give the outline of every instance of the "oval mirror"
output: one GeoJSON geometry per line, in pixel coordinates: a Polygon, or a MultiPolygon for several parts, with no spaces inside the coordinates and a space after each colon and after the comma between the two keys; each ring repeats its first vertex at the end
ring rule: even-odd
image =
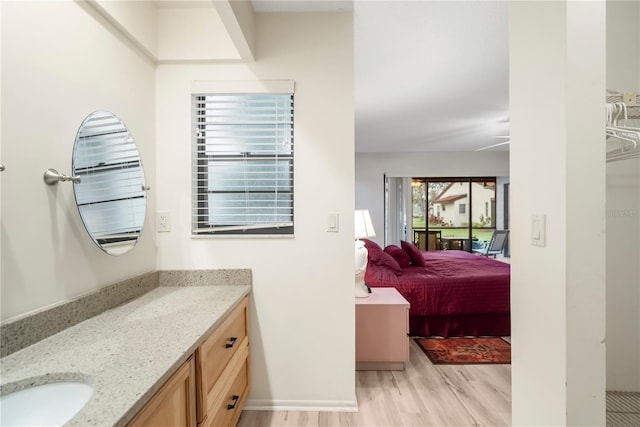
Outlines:
{"type": "Polygon", "coordinates": [[[142,163],[135,141],[124,123],[112,113],[105,111],[96,111],[86,117],[79,128],[74,145],[72,163],[72,174],[81,178],[81,182],[73,184],[77,207],[85,227],[92,239],[102,250],[111,255],[119,255],[130,251],[136,244],[141,234],[146,214],[146,188],[142,163]]]}

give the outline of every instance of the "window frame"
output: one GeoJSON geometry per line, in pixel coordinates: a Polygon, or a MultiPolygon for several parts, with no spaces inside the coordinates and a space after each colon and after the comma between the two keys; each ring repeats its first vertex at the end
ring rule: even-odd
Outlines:
{"type": "MultiPolygon", "coordinates": [[[[468,225],[464,227],[453,227],[456,228],[462,228],[466,229],[468,233],[464,238],[470,242],[473,241],[473,234],[474,230],[497,230],[495,217],[492,217],[491,225],[483,227],[474,226],[473,223],[473,183],[493,183],[495,198],[491,200],[497,200],[498,196],[497,189],[497,178],[494,176],[475,176],[473,177],[412,177],[412,182],[419,182],[424,183],[428,195],[429,183],[441,182],[442,183],[462,183],[468,186],[468,202],[466,203],[464,215],[468,215],[469,218],[468,225]]],[[[429,217],[428,210],[429,198],[427,194],[425,201],[427,207],[425,207],[425,232],[429,232],[433,228],[439,229],[441,227],[430,227],[428,217],[429,217]]],[[[445,204],[441,204],[442,212],[446,211],[445,204]]],[[[471,243],[466,250],[472,252],[471,243]]],[[[460,214],[458,207],[457,214],[460,214]]],[[[414,204],[412,200],[412,210],[414,204]]],[[[411,216],[413,219],[413,212],[411,216]]]]}
{"type": "MultiPolygon", "coordinates": [[[[225,93],[218,91],[211,93],[196,93],[192,90],[191,99],[192,119],[192,195],[191,199],[192,229],[192,237],[210,237],[214,236],[237,237],[293,237],[295,228],[294,195],[294,125],[295,102],[292,81],[290,90],[273,92],[267,91],[244,90],[239,93],[225,93]],[[276,150],[269,152],[245,151],[229,154],[207,152],[209,148],[206,138],[206,114],[201,114],[206,97],[214,97],[218,95],[244,97],[242,96],[269,95],[289,97],[290,107],[290,120],[286,125],[284,133],[288,136],[289,152],[284,154],[276,150]],[[288,222],[265,221],[254,224],[216,225],[211,222],[210,194],[266,194],[273,197],[274,206],[265,209],[278,208],[278,200],[283,200],[278,196],[286,195],[283,205],[289,209],[286,214],[288,222]],[[245,190],[215,190],[210,187],[211,180],[210,173],[216,162],[225,162],[228,166],[230,162],[241,162],[245,165],[262,161],[272,162],[274,176],[278,174],[279,164],[285,161],[287,173],[286,184],[283,189],[263,190],[245,186],[245,190]]],[[[262,212],[256,207],[244,211],[254,214],[262,212]]],[[[271,129],[275,132],[283,124],[277,121],[271,129]]]]}

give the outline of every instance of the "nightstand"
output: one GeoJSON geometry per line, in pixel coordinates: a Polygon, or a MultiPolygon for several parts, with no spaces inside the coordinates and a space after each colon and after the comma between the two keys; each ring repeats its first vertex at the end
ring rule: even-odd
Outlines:
{"type": "Polygon", "coordinates": [[[403,370],[406,363],[409,359],[409,309],[410,305],[402,295],[394,288],[383,288],[373,287],[369,298],[356,298],[356,370],[403,370]]]}

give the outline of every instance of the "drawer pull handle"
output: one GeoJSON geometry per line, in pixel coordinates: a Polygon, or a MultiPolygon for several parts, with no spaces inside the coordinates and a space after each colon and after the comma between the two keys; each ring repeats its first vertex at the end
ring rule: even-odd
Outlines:
{"type": "Polygon", "coordinates": [[[227,409],[230,410],[235,409],[239,399],[239,396],[237,395],[233,395],[232,398],[233,404],[229,404],[227,405],[227,409]]]}
{"type": "Polygon", "coordinates": [[[230,343],[226,343],[225,348],[232,348],[235,344],[238,338],[236,337],[232,337],[229,339],[230,343]]]}

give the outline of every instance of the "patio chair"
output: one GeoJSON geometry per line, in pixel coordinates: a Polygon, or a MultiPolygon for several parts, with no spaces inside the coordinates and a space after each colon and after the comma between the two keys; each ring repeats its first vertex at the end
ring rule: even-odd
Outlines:
{"type": "Polygon", "coordinates": [[[509,232],[509,230],[494,230],[490,241],[488,242],[485,241],[481,247],[474,247],[471,252],[486,256],[491,256],[495,258],[497,254],[502,254],[506,243],[509,232]]]}

